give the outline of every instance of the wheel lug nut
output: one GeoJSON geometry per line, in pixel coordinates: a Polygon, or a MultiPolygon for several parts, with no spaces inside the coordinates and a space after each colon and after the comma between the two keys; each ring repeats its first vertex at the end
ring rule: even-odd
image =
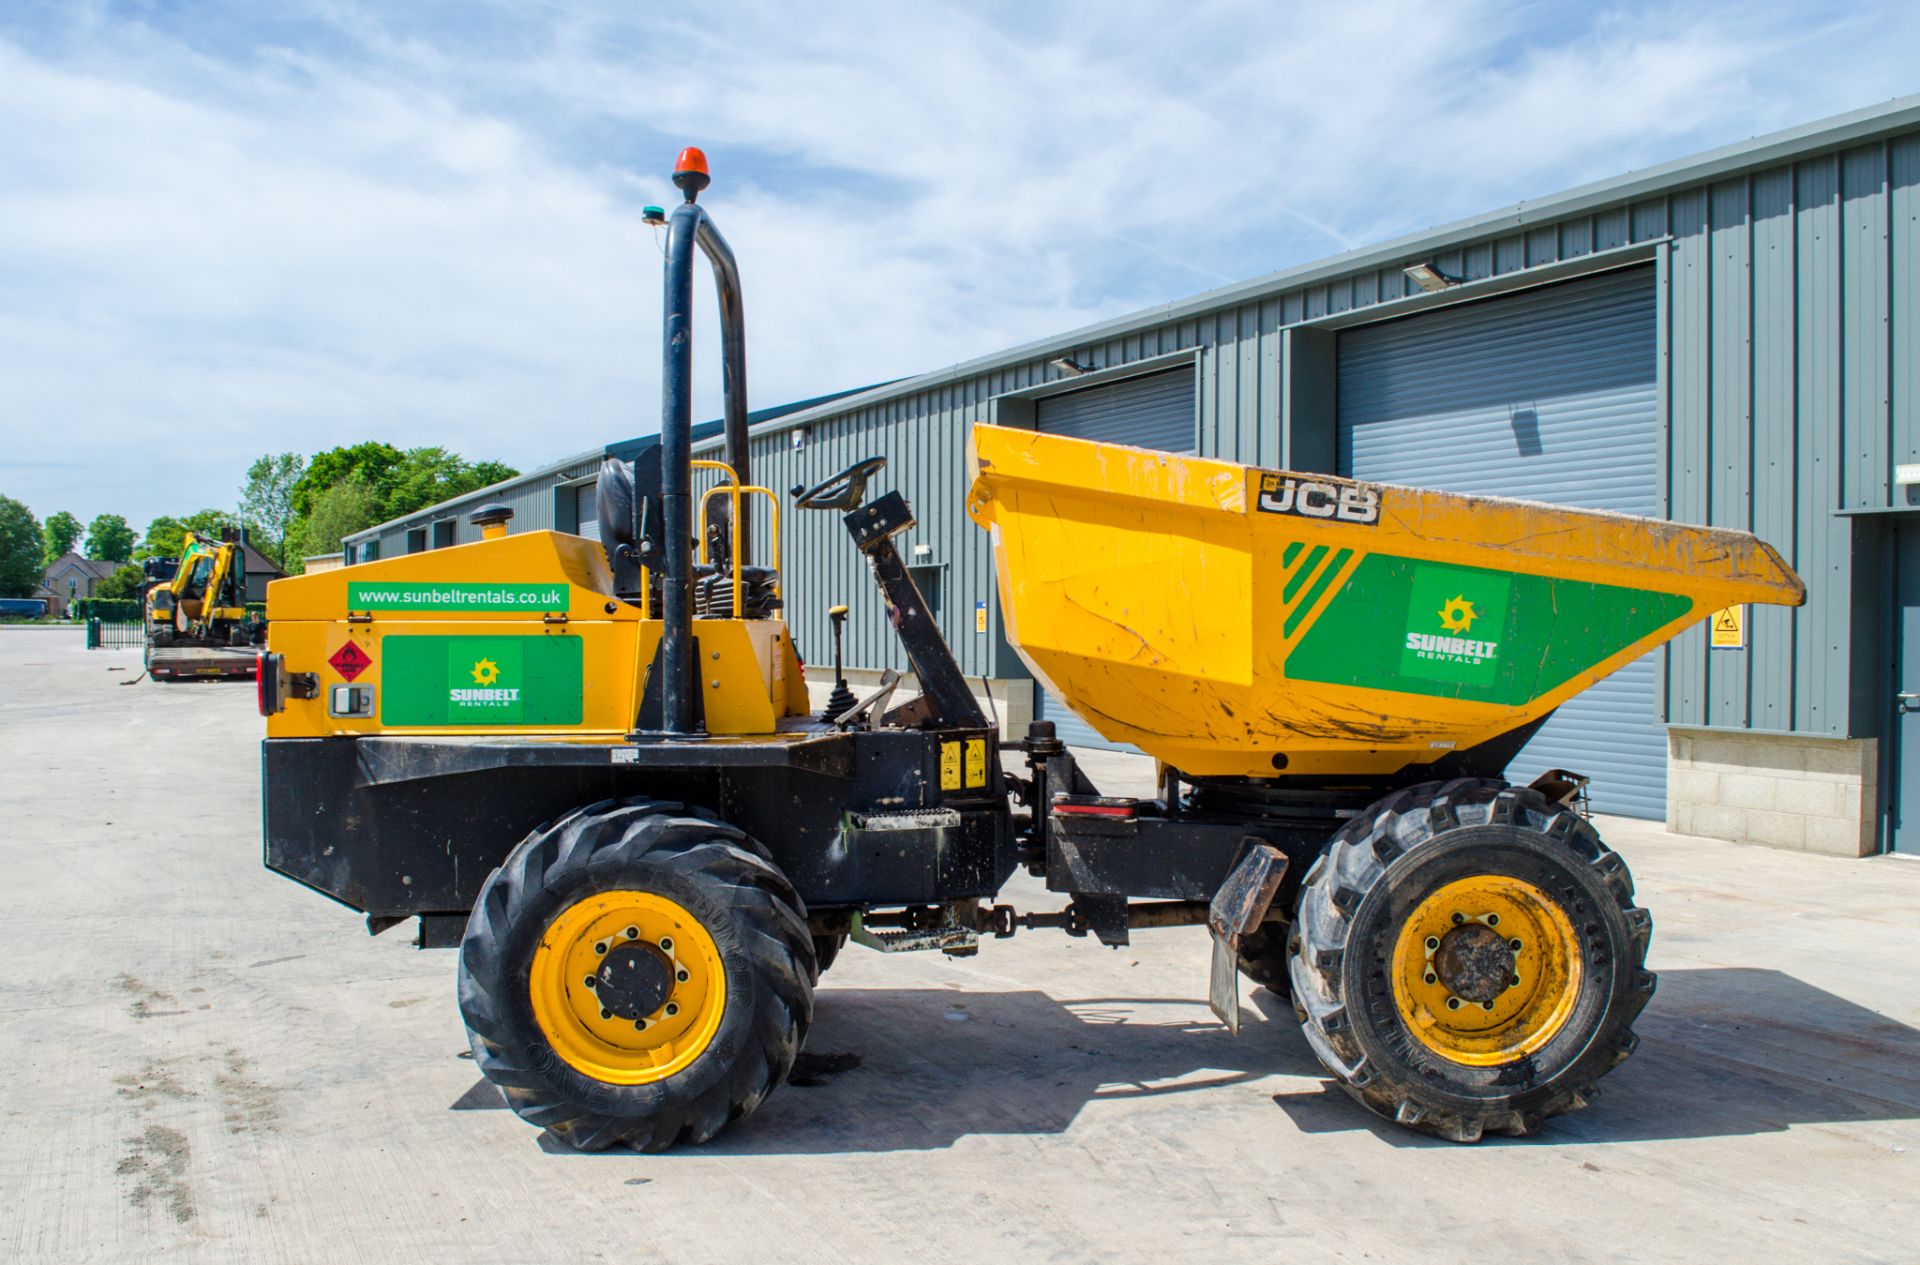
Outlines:
{"type": "Polygon", "coordinates": [[[1518,987],[1521,982],[1520,977],[1516,975],[1510,976],[1509,983],[1509,988],[1518,987]]]}
{"type": "Polygon", "coordinates": [[[1509,949],[1518,954],[1522,949],[1522,940],[1515,938],[1509,941],[1509,949]]]}
{"type": "Polygon", "coordinates": [[[1465,922],[1465,916],[1457,912],[1451,915],[1451,921],[1457,925],[1465,922]]]}
{"type": "Polygon", "coordinates": [[[600,1017],[604,1020],[609,1020],[613,1017],[611,1010],[603,1008],[600,1013],[600,1017]]]}
{"type": "Polygon", "coordinates": [[[1449,1010],[1458,1010],[1462,1004],[1461,1000],[1457,997],[1449,997],[1446,1004],[1449,1010]]]}
{"type": "Polygon", "coordinates": [[[675,1017],[679,1012],[679,1006],[675,1003],[669,1002],[666,1006],[664,1012],[667,1017],[675,1017]]]}
{"type": "Polygon", "coordinates": [[[658,943],[662,951],[670,953],[673,951],[674,944],[671,937],[662,937],[658,943]]]}
{"type": "Polygon", "coordinates": [[[1491,1000],[1481,1003],[1483,1009],[1487,1011],[1492,1011],[1494,1008],[1494,1004],[1491,1000]]]}
{"type": "Polygon", "coordinates": [[[597,988],[597,976],[593,975],[589,975],[584,978],[584,986],[589,989],[593,989],[597,988]]]}
{"type": "Polygon", "coordinates": [[[644,1031],[648,1025],[648,1021],[644,1018],[634,1020],[634,1027],[640,1031],[644,1031]]]}
{"type": "Polygon", "coordinates": [[[608,951],[608,946],[605,942],[595,943],[595,950],[598,955],[605,955],[608,951]]]}
{"type": "Polygon", "coordinates": [[[630,940],[637,939],[639,935],[639,929],[635,926],[629,926],[625,931],[626,938],[630,940]]]}
{"type": "Polygon", "coordinates": [[[1499,918],[1497,914],[1490,913],[1486,916],[1485,923],[1490,927],[1497,926],[1499,922],[1499,918]]]}
{"type": "Polygon", "coordinates": [[[1434,937],[1428,937],[1424,943],[1425,947],[1429,952],[1436,951],[1439,946],[1439,940],[1434,937]]]}
{"type": "Polygon", "coordinates": [[[1437,983],[1437,976],[1432,972],[1427,972],[1424,976],[1423,982],[1429,985],[1437,983]]]}
{"type": "Polygon", "coordinates": [[[682,969],[676,972],[676,978],[678,982],[687,982],[690,978],[689,974],[686,970],[682,969]]]}

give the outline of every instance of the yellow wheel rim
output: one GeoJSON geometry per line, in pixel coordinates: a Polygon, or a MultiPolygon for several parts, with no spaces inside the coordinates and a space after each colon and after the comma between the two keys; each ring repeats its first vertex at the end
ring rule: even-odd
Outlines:
{"type": "Polygon", "coordinates": [[[1568,915],[1536,885],[1508,876],[1487,874],[1452,881],[1423,900],[1403,924],[1393,953],[1392,980],[1396,1003],[1409,1032],[1428,1049],[1452,1061],[1471,1066],[1497,1066],[1538,1051],[1564,1027],[1578,997],[1583,970],[1580,944],[1568,915]]]}
{"type": "Polygon", "coordinates": [[[530,966],[529,987],[535,1021],[555,1053],[579,1073],[609,1084],[636,1085],[660,1081],[686,1068],[709,1047],[721,1022],[726,1000],[724,963],[711,935],[683,906],[660,895],[633,889],[597,893],[562,910],[543,934],[530,966]]]}

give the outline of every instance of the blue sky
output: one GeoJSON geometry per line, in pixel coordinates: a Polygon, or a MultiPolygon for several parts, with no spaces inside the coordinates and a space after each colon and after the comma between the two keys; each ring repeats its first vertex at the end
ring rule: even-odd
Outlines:
{"type": "MultiPolygon", "coordinates": [[[[670,198],[667,170],[680,144],[703,144],[716,170],[707,202],[734,246],[745,274],[752,398],[758,406],[905,375],[1399,234],[1919,90],[1920,5],[1716,3],[1598,6],[1411,3],[745,4],[241,2],[9,2],[0,8],[0,488],[41,514],[122,512],[139,527],[156,514],[232,503],[245,465],[258,453],[380,438],[531,466],[656,427],[660,254],[638,208],[670,198]]],[[[699,351],[702,413],[717,412],[717,359],[710,338],[699,351]]]]}

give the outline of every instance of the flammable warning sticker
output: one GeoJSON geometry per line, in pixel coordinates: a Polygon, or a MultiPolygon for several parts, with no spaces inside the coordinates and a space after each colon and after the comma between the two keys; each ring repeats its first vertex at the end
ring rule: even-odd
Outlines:
{"type": "Polygon", "coordinates": [[[352,682],[373,663],[370,655],[356,642],[348,640],[326,661],[345,681],[352,682]]]}
{"type": "Polygon", "coordinates": [[[578,725],[583,717],[583,642],[578,636],[423,636],[389,635],[382,640],[385,659],[381,720],[384,724],[398,726],[523,725],[578,725]]]}

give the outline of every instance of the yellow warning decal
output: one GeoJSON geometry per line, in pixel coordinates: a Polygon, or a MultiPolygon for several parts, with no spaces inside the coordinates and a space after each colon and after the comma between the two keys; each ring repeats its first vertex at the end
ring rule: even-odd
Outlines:
{"type": "Polygon", "coordinates": [[[961,742],[941,742],[940,749],[940,788],[944,791],[954,791],[962,788],[961,742]]]}
{"type": "Polygon", "coordinates": [[[1745,627],[1746,605],[1740,604],[1727,607],[1715,613],[1710,619],[1710,646],[1716,649],[1742,649],[1746,648],[1745,627]]]}
{"type": "Polygon", "coordinates": [[[983,737],[965,740],[965,787],[970,788],[977,788],[986,786],[986,741],[983,737]]]}

